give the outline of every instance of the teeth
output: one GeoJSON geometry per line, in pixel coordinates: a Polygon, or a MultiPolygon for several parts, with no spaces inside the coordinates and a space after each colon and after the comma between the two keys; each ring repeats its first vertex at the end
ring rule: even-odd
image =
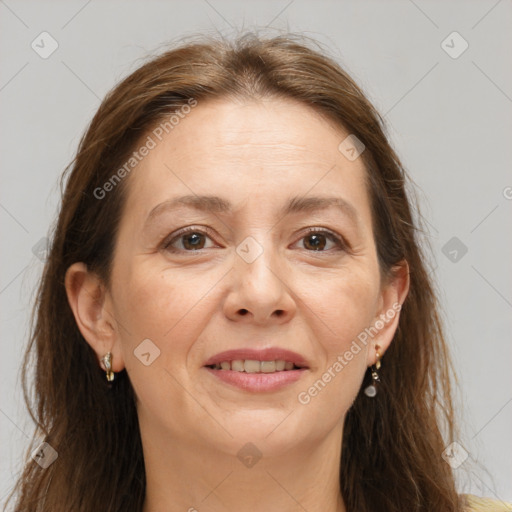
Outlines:
{"type": "Polygon", "coordinates": [[[256,373],[260,371],[261,365],[260,361],[256,360],[245,360],[244,365],[244,369],[246,373],[256,373]]]}
{"type": "Polygon", "coordinates": [[[217,370],[229,370],[250,373],[273,373],[277,371],[293,370],[295,365],[291,362],[283,360],[266,361],[250,360],[235,360],[231,361],[224,361],[220,363],[217,363],[212,367],[217,370]]]}
{"type": "Polygon", "coordinates": [[[267,373],[271,373],[276,371],[276,362],[274,361],[262,361],[260,364],[261,368],[261,372],[267,373]]]}
{"type": "MultiPolygon", "coordinates": [[[[242,360],[235,360],[231,362],[231,366],[229,362],[227,362],[227,365],[230,365],[231,369],[231,370],[240,372],[244,371],[244,361],[242,360]]],[[[226,368],[229,369],[229,368],[230,367],[226,368]]]]}

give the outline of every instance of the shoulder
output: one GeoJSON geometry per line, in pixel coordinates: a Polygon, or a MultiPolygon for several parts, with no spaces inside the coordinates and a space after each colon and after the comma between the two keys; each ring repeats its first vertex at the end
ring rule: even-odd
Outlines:
{"type": "Polygon", "coordinates": [[[467,494],[463,495],[465,500],[466,512],[512,512],[512,503],[504,502],[500,500],[484,497],[478,497],[474,495],[467,494]]]}

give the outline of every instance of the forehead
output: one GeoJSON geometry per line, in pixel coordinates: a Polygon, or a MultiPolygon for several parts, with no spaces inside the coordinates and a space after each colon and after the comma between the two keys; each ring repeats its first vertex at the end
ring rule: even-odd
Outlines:
{"type": "Polygon", "coordinates": [[[156,204],[183,195],[214,195],[229,198],[229,202],[244,204],[251,201],[265,209],[274,206],[281,208],[281,198],[300,195],[338,194],[348,197],[368,215],[364,165],[361,158],[351,161],[337,149],[349,133],[325,118],[311,108],[296,101],[276,98],[258,101],[238,102],[226,100],[212,100],[201,102],[168,131],[147,132],[155,145],[135,168],[129,179],[126,214],[147,217],[156,204]]]}

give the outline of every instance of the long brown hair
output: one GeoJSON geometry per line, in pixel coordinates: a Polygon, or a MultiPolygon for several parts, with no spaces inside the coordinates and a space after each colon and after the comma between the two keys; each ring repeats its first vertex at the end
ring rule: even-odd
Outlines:
{"type": "Polygon", "coordinates": [[[405,259],[410,268],[410,289],[400,315],[399,325],[380,371],[381,392],[371,401],[360,392],[345,418],[339,487],[349,512],[458,511],[462,508],[450,466],[440,457],[446,444],[457,437],[452,401],[452,369],[435,292],[421,238],[421,215],[415,211],[408,187],[411,182],[385,135],[384,121],[349,75],[328,55],[314,47],[306,37],[289,34],[265,38],[251,32],[232,41],[208,37],[176,46],[149,60],[121,82],[106,96],[81,140],[76,156],[61,178],[62,205],[57,223],[52,229],[50,246],[32,315],[31,335],[22,370],[25,401],[37,426],[25,467],[10,498],[17,492],[16,511],[72,512],[111,511],[141,511],[145,493],[145,470],[133,390],[125,370],[119,373],[110,390],[94,353],[78,329],[63,286],[65,271],[74,262],[83,262],[109,285],[117,228],[123,209],[129,176],[117,183],[106,199],[98,199],[97,189],[102,187],[133,153],[142,136],[192,100],[276,97],[291,98],[310,106],[362,141],[366,148],[361,157],[365,164],[372,209],[374,235],[382,274],[390,276],[396,264],[405,259]],[[29,455],[42,438],[59,453],[57,459],[44,470],[29,455]],[[27,378],[33,357],[36,361],[31,400],[27,378]]]}

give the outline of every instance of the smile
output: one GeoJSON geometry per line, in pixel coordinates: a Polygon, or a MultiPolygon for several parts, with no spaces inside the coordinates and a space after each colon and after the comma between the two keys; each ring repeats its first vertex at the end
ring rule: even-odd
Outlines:
{"type": "Polygon", "coordinates": [[[202,367],[218,382],[250,392],[270,392],[279,390],[299,380],[308,370],[307,368],[299,368],[292,363],[281,360],[271,361],[245,360],[235,360],[231,362],[227,361],[202,367]]]}
{"type": "Polygon", "coordinates": [[[230,361],[226,361],[206,366],[209,368],[216,370],[224,370],[249,373],[272,373],[284,371],[289,371],[299,369],[304,367],[297,365],[290,361],[281,360],[265,361],[247,359],[245,360],[238,359],[230,361]]]}

